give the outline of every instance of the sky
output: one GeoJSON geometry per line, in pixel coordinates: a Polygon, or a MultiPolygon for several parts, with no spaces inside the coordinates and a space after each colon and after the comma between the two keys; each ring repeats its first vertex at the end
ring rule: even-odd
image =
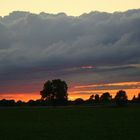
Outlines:
{"type": "Polygon", "coordinates": [[[59,78],[66,81],[69,87],[69,99],[74,99],[80,97],[86,99],[92,94],[101,94],[107,91],[111,93],[113,98],[117,91],[122,89],[128,92],[129,99],[140,92],[140,38],[139,40],[140,32],[140,9],[135,8],[139,8],[140,2],[134,0],[133,1],[118,1],[108,0],[105,2],[101,0],[97,1],[83,0],[82,3],[77,0],[76,2],[72,0],[70,1],[63,0],[59,1],[49,0],[43,0],[38,2],[34,0],[21,2],[17,1],[0,0],[0,15],[1,13],[0,22],[0,99],[6,98],[7,99],[23,100],[36,99],[40,98],[39,92],[42,90],[44,82],[48,80],[59,78]],[[113,12],[115,11],[123,11],[121,12],[113,12]]]}
{"type": "Polygon", "coordinates": [[[91,11],[97,11],[95,10],[102,11],[110,12],[119,11],[125,11],[129,9],[135,9],[140,8],[140,1],[138,0],[98,0],[38,0],[25,0],[21,1],[17,0],[0,0],[0,15],[3,16],[9,14],[9,12],[20,10],[21,11],[28,11],[36,13],[44,12],[51,13],[65,12],[66,13],[69,15],[76,15],[74,16],[80,15],[85,12],[88,13],[91,11]]]}

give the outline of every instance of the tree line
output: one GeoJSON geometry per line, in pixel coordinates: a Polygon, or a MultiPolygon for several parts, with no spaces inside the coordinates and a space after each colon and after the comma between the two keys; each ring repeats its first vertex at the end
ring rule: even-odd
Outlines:
{"type": "Polygon", "coordinates": [[[100,97],[99,94],[94,94],[89,97],[89,99],[85,100],[81,98],[78,98],[72,101],[70,100],[68,100],[68,86],[66,82],[61,80],[62,79],[56,79],[51,81],[50,80],[46,81],[44,85],[42,90],[40,91],[41,99],[33,100],[29,100],[28,102],[20,101],[22,100],[17,101],[13,100],[8,100],[4,99],[0,100],[0,106],[55,106],[74,105],[85,105],[96,106],[100,105],[105,106],[105,105],[114,106],[124,106],[128,104],[139,104],[140,102],[140,92],[137,97],[134,96],[132,100],[128,100],[128,98],[127,93],[123,90],[119,90],[116,94],[114,98],[112,98],[111,94],[108,92],[102,93],[100,97]]]}

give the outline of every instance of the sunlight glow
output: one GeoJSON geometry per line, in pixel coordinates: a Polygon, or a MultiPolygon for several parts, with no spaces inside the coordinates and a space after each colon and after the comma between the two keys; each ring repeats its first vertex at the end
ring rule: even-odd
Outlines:
{"type": "Polygon", "coordinates": [[[39,93],[21,93],[17,94],[16,92],[16,94],[12,93],[13,94],[8,93],[10,94],[0,94],[0,99],[14,100],[16,101],[21,100],[22,101],[26,101],[40,99],[41,97],[39,93]]]}
{"type": "MultiPolygon", "coordinates": [[[[74,86],[70,88],[68,92],[69,94],[69,99],[72,100],[77,99],[75,98],[80,98],[87,99],[93,94],[97,94],[101,95],[102,93],[109,92],[112,96],[113,98],[119,90],[125,90],[128,96],[128,99],[132,99],[135,94],[137,96],[140,91],[140,82],[123,82],[121,83],[114,83],[106,84],[102,84],[96,85],[98,84],[92,85],[75,86],[74,86]],[[112,86],[113,85],[118,85],[117,89],[104,89],[104,86],[103,89],[98,88],[98,86],[99,86],[103,85],[101,86],[106,85],[112,86]],[[129,85],[130,87],[135,85],[139,85],[139,88],[128,88],[130,89],[124,88],[125,89],[119,88],[119,86],[123,86],[126,87],[124,86],[129,85]],[[92,87],[97,87],[96,89],[89,89],[92,87]]],[[[29,99],[37,100],[35,99],[40,99],[41,97],[39,93],[40,92],[32,92],[34,93],[30,92],[32,93],[13,93],[9,94],[11,93],[3,94],[1,92],[0,99],[6,99],[10,100],[13,99],[17,101],[19,100],[26,101],[31,100],[29,99]]]]}
{"type": "Polygon", "coordinates": [[[70,94],[70,99],[74,99],[73,98],[78,96],[79,94],[79,96],[85,98],[83,99],[88,99],[90,95],[94,94],[98,94],[101,95],[102,93],[109,92],[112,96],[113,98],[119,90],[125,90],[128,96],[128,99],[132,99],[135,94],[137,96],[138,93],[140,93],[140,82],[119,82],[121,83],[116,83],[100,84],[95,84],[87,85],[73,86],[69,92],[70,94]]]}
{"type": "Polygon", "coordinates": [[[36,13],[44,12],[51,13],[65,12],[66,13],[69,15],[76,15],[74,16],[80,15],[85,12],[88,13],[91,11],[104,11],[109,12],[120,11],[124,11],[129,9],[133,9],[140,8],[140,1],[138,0],[105,0],[97,0],[99,1],[91,0],[69,0],[42,0],[38,1],[34,0],[26,0],[22,1],[16,0],[0,0],[0,15],[5,15],[9,14],[9,12],[21,10],[19,11],[28,11],[36,13]]]}
{"type": "MultiPolygon", "coordinates": [[[[69,97],[70,99],[74,99],[78,97],[79,99],[79,97],[84,99],[88,99],[93,93],[94,95],[97,94],[101,95],[102,93],[109,92],[112,96],[114,98],[116,94],[119,90],[115,90],[117,89],[113,90],[88,90],[78,91],[74,91],[70,92],[69,97]]],[[[138,94],[139,92],[140,94],[140,89],[125,89],[126,92],[129,100],[130,100],[135,96],[133,95],[137,96],[138,94]]],[[[121,88],[120,90],[122,90],[121,88]]]]}

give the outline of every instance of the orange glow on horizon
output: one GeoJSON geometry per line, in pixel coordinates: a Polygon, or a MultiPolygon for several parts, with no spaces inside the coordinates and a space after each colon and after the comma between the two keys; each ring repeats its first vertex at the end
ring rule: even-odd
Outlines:
{"type": "Polygon", "coordinates": [[[14,93],[16,94],[13,93],[11,94],[2,94],[0,95],[0,99],[14,100],[17,101],[19,100],[27,102],[27,101],[32,100],[36,100],[41,98],[41,97],[39,93],[18,93],[20,94],[14,93]]]}
{"type": "Polygon", "coordinates": [[[88,99],[90,95],[94,94],[98,94],[101,95],[103,93],[108,92],[112,95],[113,99],[114,97],[119,90],[125,90],[127,94],[129,100],[130,100],[135,96],[133,95],[137,96],[140,91],[140,82],[121,82],[119,83],[113,83],[101,84],[97,84],[81,85],[75,86],[71,89],[70,94],[70,99],[74,99],[73,98],[78,96],[82,98],[83,96],[83,99],[88,99]],[[116,88],[118,89],[113,89],[114,86],[118,87],[116,88]],[[126,89],[125,86],[128,86],[126,89]],[[125,87],[122,87],[123,86],[125,87]]]}
{"type": "MultiPolygon", "coordinates": [[[[117,83],[101,84],[97,84],[93,85],[95,84],[88,85],[74,86],[68,89],[70,90],[68,91],[69,97],[68,95],[69,99],[69,100],[73,100],[77,98],[79,98],[88,99],[92,94],[96,95],[94,94],[98,94],[100,95],[105,92],[109,92],[112,96],[114,99],[114,97],[119,90],[125,90],[127,94],[129,100],[131,100],[135,94],[136,97],[140,91],[140,86],[139,88],[140,82],[120,82],[122,83],[117,83]],[[134,86],[136,85],[139,87],[135,88],[125,89],[126,88],[122,89],[121,88],[115,89],[90,89],[90,88],[105,86],[134,86]]],[[[1,93],[0,95],[0,99],[5,99],[10,100],[14,99],[16,101],[20,100],[28,102],[26,101],[28,101],[32,99],[32,100],[36,100],[41,98],[40,94],[38,93],[40,92],[32,92],[30,93],[10,93],[12,94],[8,93],[6,94],[2,93],[4,94],[1,93]]]]}
{"type": "MultiPolygon", "coordinates": [[[[83,98],[85,100],[89,98],[92,94],[98,94],[100,95],[105,92],[109,92],[112,96],[113,98],[119,90],[96,90],[90,91],[86,90],[88,91],[80,91],[76,92],[78,91],[69,92],[69,100],[75,100],[77,98],[83,98]]],[[[32,94],[34,93],[25,94],[23,93],[21,94],[6,94],[6,95],[4,94],[0,96],[0,99],[5,99],[10,100],[14,99],[13,100],[17,101],[19,100],[26,101],[26,102],[32,99],[32,100],[36,100],[41,98],[41,96],[37,93],[32,94]]],[[[131,100],[135,94],[136,97],[138,94],[139,92],[140,94],[140,89],[128,89],[126,90],[125,90],[128,96],[128,100],[129,99],[131,100]]]]}
{"type": "MultiPolygon", "coordinates": [[[[99,96],[106,92],[109,92],[112,96],[114,98],[116,94],[119,90],[115,90],[117,89],[113,90],[93,90],[79,91],[74,91],[70,92],[69,97],[70,100],[74,100],[75,98],[79,98],[88,99],[92,94],[96,95],[94,94],[99,94],[99,96]]],[[[126,92],[129,100],[130,100],[135,96],[133,95],[137,96],[138,94],[139,92],[140,94],[140,89],[124,89],[126,92]]]]}

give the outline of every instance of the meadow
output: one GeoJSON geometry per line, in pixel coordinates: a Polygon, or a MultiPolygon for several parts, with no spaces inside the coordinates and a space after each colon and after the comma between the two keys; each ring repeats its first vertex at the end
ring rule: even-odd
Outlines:
{"type": "Polygon", "coordinates": [[[139,135],[140,125],[140,107],[134,107],[112,108],[105,108],[83,107],[56,107],[52,108],[46,107],[41,108],[37,107],[11,107],[9,108],[0,108],[0,140],[136,140],[140,139],[140,133],[139,135]]]}

